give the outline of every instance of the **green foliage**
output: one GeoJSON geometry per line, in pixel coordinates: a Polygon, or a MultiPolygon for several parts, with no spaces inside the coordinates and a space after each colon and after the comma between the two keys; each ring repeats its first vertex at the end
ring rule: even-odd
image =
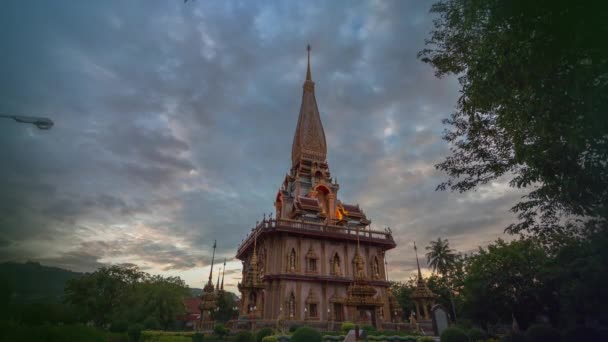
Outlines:
{"type": "Polygon", "coordinates": [[[461,329],[454,327],[449,327],[443,331],[440,337],[440,341],[443,342],[467,342],[470,340],[469,339],[466,333],[461,329]]]}
{"type": "Polygon", "coordinates": [[[294,325],[290,325],[289,330],[290,333],[292,333],[296,331],[300,326],[295,324],[294,325]]]}
{"type": "Polygon", "coordinates": [[[526,331],[525,336],[527,342],[558,342],[562,340],[562,337],[559,331],[547,325],[531,325],[526,331]]]}
{"type": "Polygon", "coordinates": [[[65,298],[68,303],[78,308],[83,321],[93,321],[97,326],[116,325],[124,328],[124,322],[132,323],[143,323],[147,329],[168,329],[178,316],[186,312],[182,300],[189,295],[189,290],[181,278],[174,277],[151,276],[134,268],[114,266],[100,268],[96,272],[68,281],[65,291],[65,298]]]}
{"type": "Polygon", "coordinates": [[[608,170],[603,162],[608,159],[608,140],[604,139],[608,128],[608,82],[602,82],[608,63],[602,37],[606,32],[600,2],[585,7],[568,1],[531,1],[505,6],[501,0],[478,1],[444,0],[433,5],[432,11],[438,15],[431,38],[427,41],[428,47],[419,54],[422,60],[434,67],[438,76],[449,74],[458,75],[462,89],[456,113],[444,121],[453,128],[443,136],[453,146],[451,155],[435,166],[450,176],[439,188],[466,191],[505,175],[511,176],[510,185],[517,188],[533,187],[525,199],[512,209],[519,214],[520,222],[507,228],[511,232],[529,231],[541,234],[568,228],[563,219],[584,217],[601,224],[608,218],[608,170]]]}
{"type": "Polygon", "coordinates": [[[273,335],[273,329],[269,328],[263,328],[256,333],[256,342],[262,342],[262,340],[264,337],[273,335]]]}
{"type": "Polygon", "coordinates": [[[133,342],[138,342],[140,341],[141,333],[142,329],[143,331],[143,326],[140,324],[132,324],[134,325],[130,325],[127,332],[130,340],[133,342]]]}
{"type": "Polygon", "coordinates": [[[374,326],[370,325],[363,325],[362,327],[361,325],[361,330],[362,330],[369,334],[369,333],[373,333],[376,332],[376,328],[374,326]]]}
{"type": "Polygon", "coordinates": [[[128,322],[121,320],[114,320],[110,325],[109,330],[112,332],[119,332],[117,333],[127,332],[129,326],[128,322]]]}
{"type": "Polygon", "coordinates": [[[480,329],[476,328],[471,328],[473,329],[468,330],[467,334],[469,338],[470,342],[480,342],[478,341],[484,342],[486,337],[486,335],[484,331],[480,329]]]}
{"type": "Polygon", "coordinates": [[[238,309],[234,309],[237,305],[234,295],[230,292],[224,291],[219,297],[217,302],[218,310],[211,313],[212,319],[218,321],[223,322],[227,322],[238,317],[238,309]]]}
{"type": "Polygon", "coordinates": [[[116,339],[121,337],[120,335],[111,333],[92,327],[77,324],[71,325],[49,325],[49,324],[30,326],[17,323],[13,321],[0,321],[0,341],[22,342],[41,341],[55,342],[70,341],[104,342],[114,338],[116,339]]]}
{"type": "Polygon", "coordinates": [[[544,303],[539,295],[542,291],[542,284],[538,278],[543,266],[547,261],[547,254],[535,241],[528,239],[517,240],[508,243],[500,239],[486,248],[479,248],[477,254],[470,257],[467,267],[467,276],[464,283],[463,294],[465,298],[465,313],[476,322],[510,322],[513,312],[521,324],[533,320],[543,307],[544,303]]]}
{"type": "Polygon", "coordinates": [[[254,342],[255,340],[255,338],[252,333],[244,331],[242,331],[236,334],[234,341],[237,342],[254,342]]]}
{"type": "Polygon", "coordinates": [[[434,338],[429,336],[422,336],[417,338],[416,342],[435,342],[434,338]]]}
{"type": "Polygon", "coordinates": [[[355,328],[355,324],[353,322],[345,321],[341,323],[341,331],[345,334],[349,333],[347,332],[355,328]]]}
{"type": "Polygon", "coordinates": [[[264,342],[278,342],[278,336],[276,335],[269,335],[271,336],[267,336],[263,337],[261,341],[264,342]]]}
{"type": "Polygon", "coordinates": [[[215,335],[219,337],[220,339],[224,339],[225,337],[229,332],[229,330],[221,323],[217,323],[219,324],[215,324],[213,330],[215,335]]]}
{"type": "Polygon", "coordinates": [[[295,342],[322,342],[322,336],[320,332],[315,329],[308,327],[304,326],[297,329],[292,336],[290,341],[295,342]]]}
{"type": "Polygon", "coordinates": [[[197,332],[192,335],[192,342],[203,342],[204,340],[204,335],[202,333],[198,332],[197,332]]]}
{"type": "Polygon", "coordinates": [[[514,334],[510,334],[501,338],[500,342],[526,342],[526,340],[525,335],[524,335],[520,333],[516,333],[514,334]]]}

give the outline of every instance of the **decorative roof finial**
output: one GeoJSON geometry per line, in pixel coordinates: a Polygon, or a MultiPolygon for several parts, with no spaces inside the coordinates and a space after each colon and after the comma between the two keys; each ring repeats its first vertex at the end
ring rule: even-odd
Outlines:
{"type": "Polygon", "coordinates": [[[218,271],[216,286],[216,291],[219,291],[219,285],[221,269],[219,273],[218,271]]]}
{"type": "Polygon", "coordinates": [[[226,258],[224,258],[224,264],[222,272],[222,275],[221,288],[220,288],[223,292],[224,286],[225,271],[226,265],[226,258]]]}
{"type": "Polygon", "coordinates": [[[306,80],[308,81],[312,81],[311,77],[310,62],[310,55],[311,47],[309,43],[307,46],[308,58],[307,71],[306,80]]]}
{"type": "Polygon", "coordinates": [[[217,244],[216,246],[216,242],[218,241],[214,240],[213,250],[211,266],[209,276],[209,280],[208,282],[211,286],[212,288],[212,276],[214,261],[215,252],[217,244]]]}
{"type": "Polygon", "coordinates": [[[414,241],[414,246],[416,257],[418,273],[418,282],[420,282],[422,281],[422,277],[420,267],[418,258],[417,251],[416,243],[414,241]]]}

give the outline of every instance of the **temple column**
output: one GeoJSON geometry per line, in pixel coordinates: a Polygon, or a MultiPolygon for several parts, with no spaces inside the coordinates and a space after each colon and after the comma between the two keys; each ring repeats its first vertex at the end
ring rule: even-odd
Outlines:
{"type": "Polygon", "coordinates": [[[419,321],[422,317],[420,313],[419,304],[419,302],[417,301],[415,301],[416,313],[417,318],[419,321]]]}

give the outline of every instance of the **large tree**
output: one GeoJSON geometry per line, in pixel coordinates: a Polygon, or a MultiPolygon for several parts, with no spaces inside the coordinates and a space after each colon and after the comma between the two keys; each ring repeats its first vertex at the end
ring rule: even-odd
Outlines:
{"type": "Polygon", "coordinates": [[[547,306],[553,302],[550,297],[545,298],[545,286],[543,276],[545,268],[549,259],[545,250],[538,245],[537,241],[530,239],[524,239],[508,242],[500,239],[485,248],[479,248],[478,252],[468,258],[466,274],[463,291],[464,301],[464,311],[467,316],[477,322],[485,324],[490,323],[510,323],[513,314],[524,328],[533,321],[538,314],[548,314],[547,306]]]}
{"type": "Polygon", "coordinates": [[[436,14],[435,28],[427,42],[427,48],[419,53],[419,57],[434,68],[438,76],[457,75],[462,89],[454,114],[443,121],[451,127],[443,136],[451,145],[451,155],[435,166],[448,174],[449,178],[437,187],[443,190],[468,191],[503,176],[509,178],[511,187],[530,188],[526,197],[512,208],[520,220],[506,228],[511,233],[530,232],[541,235],[583,225],[606,230],[608,211],[608,47],[605,42],[608,26],[602,1],[579,2],[563,0],[515,1],[493,0],[443,0],[433,5],[431,11],[436,14]]]}

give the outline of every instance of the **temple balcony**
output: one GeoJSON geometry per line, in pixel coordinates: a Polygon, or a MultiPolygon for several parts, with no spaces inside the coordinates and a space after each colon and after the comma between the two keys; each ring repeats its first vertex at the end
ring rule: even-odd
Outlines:
{"type": "Polygon", "coordinates": [[[390,230],[380,231],[367,228],[356,228],[327,223],[323,223],[285,219],[264,219],[255,227],[241,244],[235,256],[241,260],[246,253],[254,244],[254,238],[260,238],[265,235],[280,232],[288,233],[291,235],[298,235],[323,239],[355,242],[359,240],[361,244],[374,245],[382,246],[386,250],[397,247],[390,230]]]}

